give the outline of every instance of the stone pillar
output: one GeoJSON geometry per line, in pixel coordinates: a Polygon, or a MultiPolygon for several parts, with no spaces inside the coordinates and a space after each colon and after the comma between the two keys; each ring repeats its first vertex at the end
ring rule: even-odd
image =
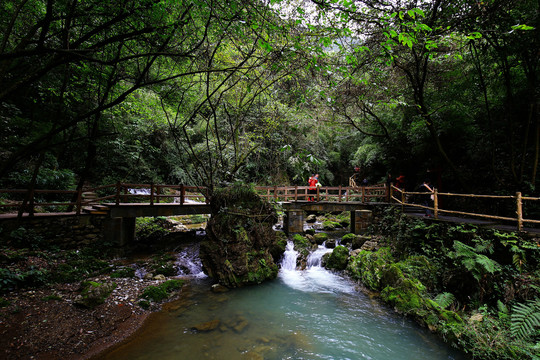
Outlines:
{"type": "Polygon", "coordinates": [[[126,245],[127,245],[134,242],[135,236],[135,230],[136,218],[134,217],[124,217],[122,221],[122,235],[121,246],[126,245]]]}
{"type": "Polygon", "coordinates": [[[304,229],[304,211],[300,209],[291,210],[285,211],[284,221],[283,219],[284,225],[283,223],[284,230],[287,235],[292,234],[299,233],[303,233],[304,229]]]}
{"type": "Polygon", "coordinates": [[[103,229],[104,233],[103,236],[106,241],[111,243],[115,243],[120,246],[124,246],[134,241],[135,233],[135,222],[136,218],[132,217],[128,218],[116,217],[107,220],[104,224],[103,229]]]}
{"type": "Polygon", "coordinates": [[[351,212],[351,232],[358,235],[364,234],[367,230],[372,221],[372,210],[356,210],[351,212]]]}

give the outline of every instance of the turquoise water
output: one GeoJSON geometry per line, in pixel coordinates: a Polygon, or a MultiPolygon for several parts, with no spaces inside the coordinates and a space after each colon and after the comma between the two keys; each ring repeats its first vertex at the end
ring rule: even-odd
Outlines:
{"type": "MultiPolygon", "coordinates": [[[[465,359],[462,355],[449,347],[428,331],[403,318],[356,289],[354,284],[345,277],[321,268],[316,260],[311,262],[311,268],[301,271],[294,269],[295,253],[290,247],[277,280],[258,286],[234,290],[217,294],[210,291],[211,280],[205,279],[194,279],[184,291],[184,298],[154,316],[132,341],[103,356],[103,359],[337,359],[371,359],[378,360],[415,359],[465,359]],[[196,332],[193,328],[205,323],[212,324],[213,330],[196,332]]],[[[328,250],[321,248],[316,256],[320,256],[328,250]]]]}

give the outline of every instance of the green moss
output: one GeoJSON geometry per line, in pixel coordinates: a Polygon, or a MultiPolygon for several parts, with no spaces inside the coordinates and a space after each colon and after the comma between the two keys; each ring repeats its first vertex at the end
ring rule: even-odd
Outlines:
{"type": "Polygon", "coordinates": [[[107,298],[117,286],[116,283],[100,283],[93,281],[85,281],[81,283],[81,297],[77,300],[77,304],[82,305],[86,307],[92,308],[96,306],[104,303],[107,298]]]}
{"type": "Polygon", "coordinates": [[[139,306],[144,309],[149,309],[150,307],[150,302],[146,300],[140,300],[138,303],[139,306]]]}
{"type": "Polygon", "coordinates": [[[247,279],[250,283],[255,283],[259,284],[266,280],[276,278],[278,273],[278,267],[273,263],[269,266],[265,259],[259,259],[258,264],[259,266],[254,270],[248,272],[247,279]]]}
{"type": "Polygon", "coordinates": [[[340,223],[335,221],[329,220],[327,220],[322,223],[324,231],[325,230],[330,230],[328,231],[334,230],[341,227],[340,223]]]}
{"type": "Polygon", "coordinates": [[[135,275],[135,269],[130,267],[126,267],[115,270],[112,274],[111,272],[111,278],[133,278],[135,275]]]}
{"type": "Polygon", "coordinates": [[[386,286],[381,293],[381,298],[386,302],[394,306],[399,312],[407,314],[415,314],[426,308],[425,303],[420,291],[414,282],[409,279],[403,279],[396,287],[386,286]]]}
{"type": "Polygon", "coordinates": [[[305,237],[299,234],[295,234],[293,237],[294,248],[303,256],[306,257],[309,255],[312,245],[309,240],[305,237]]]}
{"type": "Polygon", "coordinates": [[[351,258],[347,267],[347,270],[352,277],[362,282],[369,289],[377,291],[382,289],[381,279],[383,272],[388,265],[392,263],[393,259],[389,248],[384,247],[375,252],[362,251],[356,256],[351,258]]]}
{"type": "Polygon", "coordinates": [[[317,244],[320,245],[324,243],[328,238],[328,234],[321,232],[322,233],[317,233],[314,235],[314,239],[317,244]]]}
{"type": "Polygon", "coordinates": [[[343,246],[337,246],[326,260],[325,267],[329,269],[343,270],[347,267],[347,263],[349,255],[349,249],[343,246]]]}
{"type": "Polygon", "coordinates": [[[183,280],[175,279],[170,280],[166,281],[157,286],[149,286],[142,292],[141,298],[156,302],[159,302],[169,297],[170,293],[176,290],[181,288],[183,284],[183,280]]]}
{"type": "Polygon", "coordinates": [[[358,236],[352,233],[350,233],[345,235],[344,235],[341,240],[341,244],[348,245],[348,244],[352,244],[353,242],[357,237],[358,236]]]}

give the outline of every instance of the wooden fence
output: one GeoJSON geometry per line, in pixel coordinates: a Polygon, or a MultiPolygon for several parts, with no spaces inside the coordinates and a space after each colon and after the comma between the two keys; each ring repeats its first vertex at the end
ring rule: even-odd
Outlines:
{"type": "MultiPolygon", "coordinates": [[[[524,212],[525,203],[536,203],[540,198],[523,196],[519,191],[515,196],[483,195],[447,193],[440,193],[435,189],[432,194],[433,200],[429,207],[414,200],[415,197],[426,196],[426,193],[405,191],[392,185],[379,184],[371,186],[357,186],[317,187],[314,193],[310,194],[308,186],[256,186],[256,190],[261,197],[278,201],[309,201],[312,196],[314,201],[373,203],[377,202],[396,203],[405,206],[432,210],[435,218],[439,218],[439,214],[473,217],[516,223],[519,231],[523,230],[524,224],[540,224],[540,220],[525,217],[524,212]],[[479,204],[480,212],[470,211],[471,205],[464,203],[463,198],[479,204]],[[488,215],[486,209],[494,209],[494,213],[488,215]],[[501,202],[506,202],[505,206],[495,205],[501,202]],[[489,204],[482,201],[489,201],[489,204]]],[[[181,206],[191,201],[207,202],[208,196],[206,187],[176,185],[116,183],[78,191],[72,190],[34,190],[0,189],[0,210],[7,209],[7,213],[17,211],[19,216],[26,213],[31,216],[38,212],[72,212],[79,214],[87,207],[102,203],[113,203],[117,205],[124,203],[142,203],[152,205],[162,203],[176,203],[181,206]]]]}
{"type": "Polygon", "coordinates": [[[341,186],[335,187],[317,187],[311,195],[308,186],[261,186],[254,187],[261,197],[268,199],[272,199],[276,201],[307,201],[311,198],[315,201],[325,201],[348,202],[357,201],[365,203],[368,202],[388,202],[389,199],[386,187],[384,184],[378,185],[362,187],[345,187],[341,186]]]}
{"type": "Polygon", "coordinates": [[[79,191],[73,190],[40,190],[0,189],[0,210],[7,209],[12,211],[16,210],[20,216],[26,213],[31,216],[39,212],[74,212],[79,215],[85,207],[106,202],[114,203],[118,205],[122,203],[143,203],[152,205],[160,203],[177,203],[181,205],[190,201],[206,202],[206,188],[194,186],[117,183],[93,188],[86,188],[79,191]],[[4,194],[10,199],[1,199],[4,194]]]}
{"type": "MultiPolygon", "coordinates": [[[[461,216],[474,217],[517,223],[517,230],[522,231],[525,223],[540,224],[540,220],[532,219],[528,219],[524,217],[524,202],[535,202],[540,201],[539,197],[530,197],[522,196],[522,192],[517,192],[515,196],[489,195],[446,193],[438,192],[436,188],[432,193],[420,192],[408,192],[391,185],[390,198],[403,206],[414,207],[431,210],[436,220],[441,213],[461,216]],[[452,203],[446,199],[468,199],[476,202],[487,200],[493,203],[499,203],[506,200],[507,203],[502,212],[510,213],[515,212],[515,216],[480,213],[446,208],[441,207],[441,203],[452,203]],[[431,196],[430,206],[420,204],[416,201],[410,201],[416,197],[422,197],[424,196],[431,196]]],[[[501,206],[491,208],[501,211],[501,206]]]]}

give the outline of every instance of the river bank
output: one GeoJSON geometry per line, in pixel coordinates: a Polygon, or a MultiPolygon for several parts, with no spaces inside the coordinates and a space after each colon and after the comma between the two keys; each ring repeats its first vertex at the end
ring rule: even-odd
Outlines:
{"type": "MultiPolygon", "coordinates": [[[[80,293],[80,283],[57,284],[48,288],[30,289],[11,292],[2,298],[10,304],[0,309],[0,347],[4,359],[50,359],[67,358],[77,360],[88,359],[106,349],[122,342],[137,331],[151,313],[160,310],[160,304],[144,310],[137,302],[145,287],[158,285],[165,281],[134,278],[124,279],[115,279],[116,287],[104,303],[92,308],[86,308],[76,305],[76,300],[80,293]]],[[[111,279],[107,275],[89,278],[94,282],[104,282],[111,279]]],[[[166,300],[171,301],[177,298],[178,292],[166,300]]]]}

